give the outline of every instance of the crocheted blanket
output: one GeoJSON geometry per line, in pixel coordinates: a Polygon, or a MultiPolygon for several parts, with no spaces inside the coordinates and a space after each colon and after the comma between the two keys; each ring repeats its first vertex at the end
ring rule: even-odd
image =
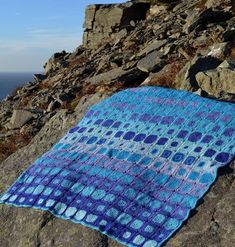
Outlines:
{"type": "Polygon", "coordinates": [[[234,158],[235,149],[234,145],[235,123],[235,105],[203,98],[188,92],[155,87],[142,87],[122,91],[90,108],[82,120],[73,128],[49,151],[35,161],[16,181],[1,198],[1,203],[22,207],[30,207],[48,211],[57,216],[96,229],[127,246],[157,247],[169,238],[182,224],[188,218],[190,210],[194,208],[198,200],[204,195],[215,180],[218,168],[227,164],[234,158]]]}

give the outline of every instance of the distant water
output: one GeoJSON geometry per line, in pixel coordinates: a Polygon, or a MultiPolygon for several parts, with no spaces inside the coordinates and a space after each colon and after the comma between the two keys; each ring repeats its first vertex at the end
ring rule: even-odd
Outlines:
{"type": "Polygon", "coordinates": [[[0,101],[5,97],[12,92],[18,87],[30,81],[32,81],[33,77],[33,73],[20,73],[16,72],[14,73],[4,72],[0,72],[0,101]]]}

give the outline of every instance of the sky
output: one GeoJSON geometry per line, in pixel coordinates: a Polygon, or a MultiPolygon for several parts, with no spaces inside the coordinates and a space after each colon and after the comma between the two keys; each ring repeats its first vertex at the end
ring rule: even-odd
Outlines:
{"type": "Polygon", "coordinates": [[[88,4],[101,3],[111,3],[126,2],[122,0],[37,0],[0,0],[0,72],[39,72],[43,71],[43,66],[48,59],[53,53],[65,50],[71,52],[82,43],[83,25],[85,12],[85,8],[88,4]]]}

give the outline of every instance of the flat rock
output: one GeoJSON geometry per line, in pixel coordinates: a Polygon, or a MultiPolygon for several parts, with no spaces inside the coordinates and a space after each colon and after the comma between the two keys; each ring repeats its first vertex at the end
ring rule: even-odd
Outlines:
{"type": "Polygon", "coordinates": [[[112,81],[120,76],[124,75],[127,72],[120,68],[117,68],[110,70],[107,72],[102,73],[100,74],[87,79],[87,83],[88,82],[92,84],[98,85],[100,84],[104,84],[108,83],[112,81]]]}
{"type": "Polygon", "coordinates": [[[34,114],[29,111],[25,110],[14,110],[11,118],[9,123],[5,126],[8,129],[18,129],[25,125],[28,122],[34,118],[34,114]]]}
{"type": "Polygon", "coordinates": [[[137,57],[140,57],[153,51],[158,50],[167,43],[167,40],[165,39],[163,40],[155,40],[153,41],[149,44],[142,50],[137,54],[137,57]]]}
{"type": "Polygon", "coordinates": [[[150,53],[139,61],[137,64],[138,69],[144,72],[152,72],[158,68],[161,67],[161,64],[163,60],[162,57],[163,57],[163,53],[158,51],[153,51],[155,52],[150,53]]]}
{"type": "Polygon", "coordinates": [[[141,72],[134,68],[135,69],[124,70],[121,68],[116,68],[109,71],[95,76],[87,79],[87,82],[96,85],[100,85],[105,84],[107,85],[114,81],[128,82],[128,83],[136,79],[136,80],[145,79],[145,73],[141,72]]]}

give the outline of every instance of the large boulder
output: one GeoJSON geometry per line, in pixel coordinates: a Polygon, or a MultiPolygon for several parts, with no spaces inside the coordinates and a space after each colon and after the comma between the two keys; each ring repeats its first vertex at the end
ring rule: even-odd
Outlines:
{"type": "Polygon", "coordinates": [[[177,75],[175,79],[175,83],[176,87],[177,88],[190,91],[196,91],[200,88],[196,79],[196,74],[202,71],[205,71],[217,68],[217,67],[221,62],[221,60],[215,57],[209,56],[196,55],[192,60],[186,63],[186,64],[180,71],[177,75]]]}
{"type": "Polygon", "coordinates": [[[198,84],[202,89],[210,95],[211,95],[217,98],[224,99],[235,99],[235,69],[227,63],[227,66],[225,66],[226,62],[225,61],[222,65],[217,68],[213,70],[211,70],[200,72],[196,74],[196,79],[198,83],[198,84]]]}
{"type": "Polygon", "coordinates": [[[29,111],[27,110],[14,110],[11,118],[9,123],[4,126],[8,129],[18,129],[25,125],[28,122],[33,119],[35,115],[29,111]]]}

